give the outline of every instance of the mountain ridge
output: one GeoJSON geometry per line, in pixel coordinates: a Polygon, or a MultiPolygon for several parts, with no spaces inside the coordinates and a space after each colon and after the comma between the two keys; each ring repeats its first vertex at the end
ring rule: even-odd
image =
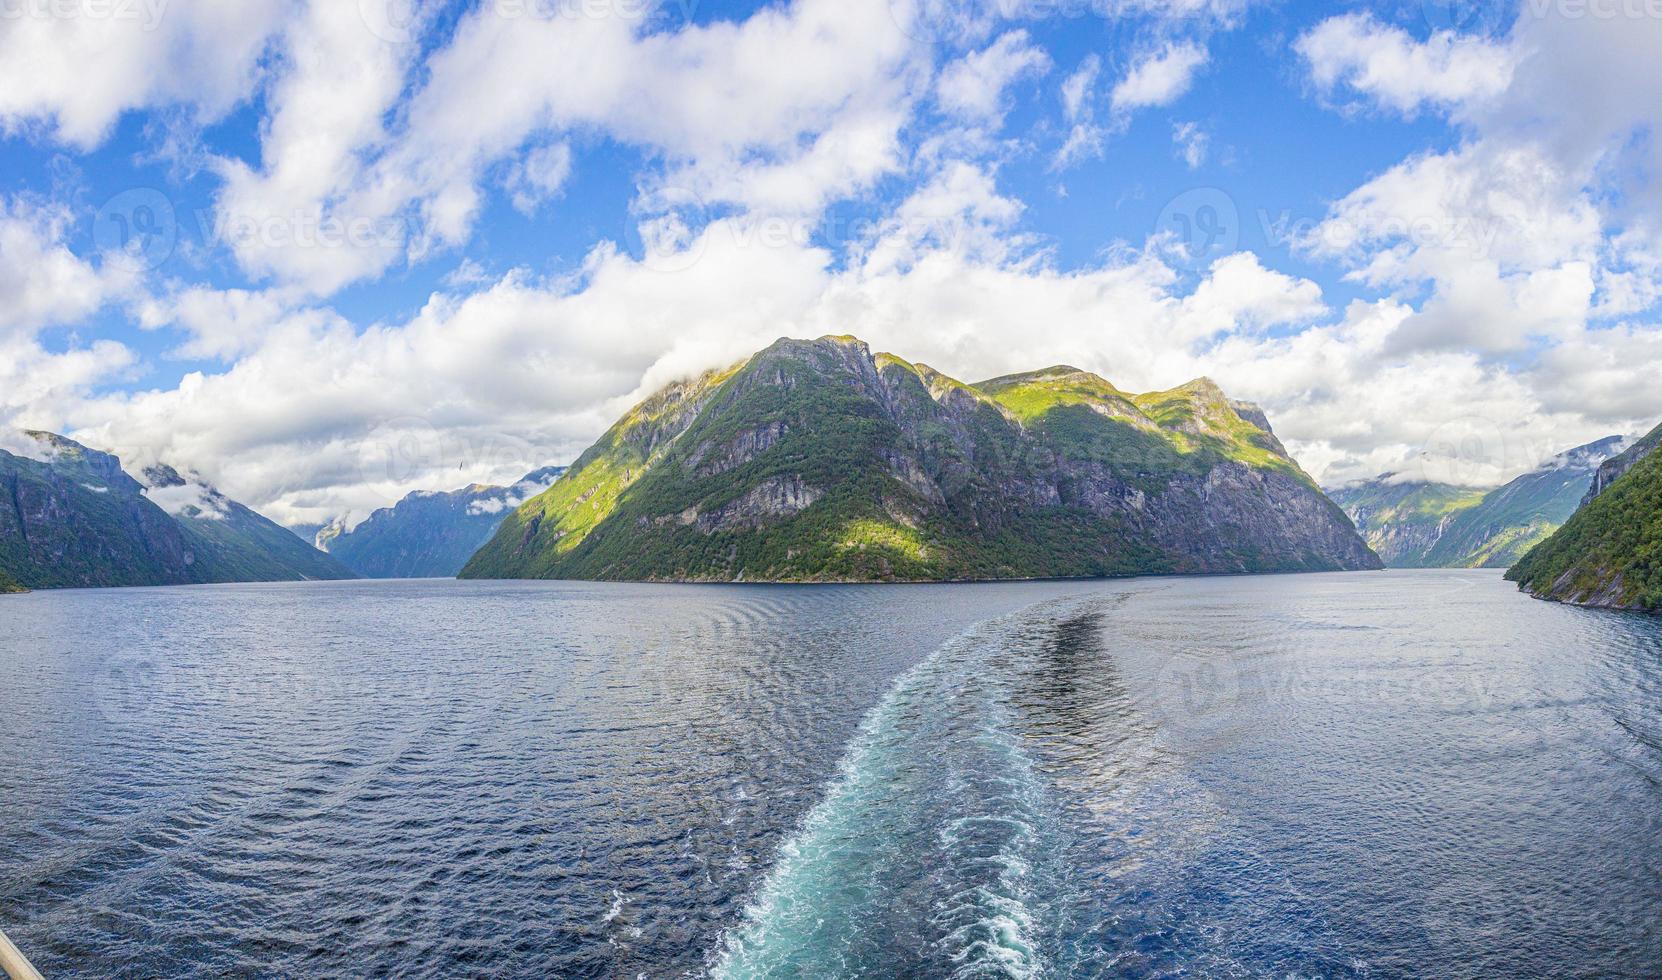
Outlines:
{"type": "Polygon", "coordinates": [[[1201,379],[1168,391],[1129,395],[1098,376],[1063,365],[967,384],[849,337],[784,339],[733,366],[667,385],[628,411],[553,486],[515,511],[462,570],[462,577],[546,577],[691,581],[917,581],[1152,573],[1373,568],[1380,566],[1343,515],[1284,451],[1272,432],[1242,418],[1217,386],[1201,379]]]}
{"type": "Polygon", "coordinates": [[[0,571],[27,588],[101,587],[352,578],[353,573],[262,516],[211,487],[160,464],[146,468],[141,481],[124,470],[118,458],[51,432],[27,431],[27,448],[41,458],[0,449],[0,498],[11,505],[0,509],[0,571]]]}
{"type": "Polygon", "coordinates": [[[418,491],[407,495],[392,506],[376,510],[350,531],[334,522],[319,529],[314,538],[316,546],[358,573],[370,578],[454,578],[472,555],[486,542],[504,517],[528,498],[548,488],[566,467],[548,466],[530,472],[510,486],[476,484],[450,491],[418,491]]]}
{"type": "Polygon", "coordinates": [[[1399,481],[1395,473],[1328,491],[1331,497],[1345,509],[1369,543],[1391,567],[1418,568],[1460,567],[1507,568],[1571,517],[1599,465],[1624,444],[1623,436],[1610,436],[1558,454],[1532,470],[1497,488],[1477,489],[1423,481],[1399,481]]]}

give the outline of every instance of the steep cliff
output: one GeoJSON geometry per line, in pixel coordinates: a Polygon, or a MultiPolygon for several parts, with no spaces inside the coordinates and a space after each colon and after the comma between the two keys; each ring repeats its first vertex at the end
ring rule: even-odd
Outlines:
{"type": "Polygon", "coordinates": [[[868,581],[1376,568],[1380,565],[1346,518],[1285,452],[1255,408],[1231,402],[1209,380],[1143,396],[1125,393],[1095,375],[1061,366],[968,385],[845,338],[781,341],[736,367],[667,387],[621,419],[547,491],[516,510],[463,570],[462,576],[672,580],[868,581]]]}
{"type": "Polygon", "coordinates": [[[1486,491],[1434,483],[1399,480],[1395,474],[1386,474],[1378,479],[1329,491],[1333,500],[1344,509],[1374,552],[1390,567],[1428,567],[1433,564],[1429,557],[1461,514],[1479,505],[1486,491]]]}

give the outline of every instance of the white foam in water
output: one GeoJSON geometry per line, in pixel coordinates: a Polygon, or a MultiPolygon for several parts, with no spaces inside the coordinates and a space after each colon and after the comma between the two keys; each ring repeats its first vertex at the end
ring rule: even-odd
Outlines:
{"type": "Polygon", "coordinates": [[[943,646],[900,678],[865,719],[824,799],[809,813],[798,833],[784,845],[737,929],[725,936],[713,976],[726,980],[784,975],[839,976],[908,971],[967,978],[1029,978],[1046,974],[1046,941],[1063,883],[1052,863],[1060,854],[1055,818],[1032,760],[1009,728],[1002,668],[990,662],[1013,644],[1018,628],[1052,618],[1053,601],[978,626],[943,646]]]}

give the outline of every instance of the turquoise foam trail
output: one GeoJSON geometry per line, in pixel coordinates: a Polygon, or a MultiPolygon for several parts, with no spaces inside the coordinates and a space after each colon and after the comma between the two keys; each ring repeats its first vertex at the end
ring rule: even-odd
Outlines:
{"type": "Polygon", "coordinates": [[[1021,644],[1015,634],[1052,620],[1053,601],[980,625],[944,645],[899,679],[862,723],[826,795],[782,848],[737,928],[726,934],[712,975],[723,980],[788,976],[854,976],[901,969],[933,976],[1023,978],[1046,976],[1053,910],[1059,907],[1064,877],[1056,867],[1058,822],[1032,759],[1011,727],[1006,682],[1008,652],[1021,644]]]}

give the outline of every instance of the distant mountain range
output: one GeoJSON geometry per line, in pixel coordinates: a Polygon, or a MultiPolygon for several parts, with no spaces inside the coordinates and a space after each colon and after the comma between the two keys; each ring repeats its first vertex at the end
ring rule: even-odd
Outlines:
{"type": "Polygon", "coordinates": [[[668,386],[627,413],[549,489],[515,510],[462,570],[462,577],[582,578],[628,580],[907,581],[1101,575],[1370,569],[1381,567],[1348,520],[1288,455],[1259,408],[1230,399],[1204,378],[1165,393],[1129,394],[1095,375],[1065,365],[969,385],[843,336],[810,341],[783,340],[734,367],[668,386]]]}
{"type": "Polygon", "coordinates": [[[1592,481],[1582,507],[1556,533],[1528,553],[1506,576],[1540,598],[1598,607],[1662,612],[1662,453],[1655,451],[1662,442],[1662,425],[1627,449],[1604,463],[1592,481]]]}
{"type": "Polygon", "coordinates": [[[533,471],[509,487],[476,484],[450,492],[417,492],[409,494],[391,508],[378,509],[367,519],[349,531],[339,521],[320,528],[315,535],[316,546],[361,575],[372,578],[415,578],[454,577],[470,557],[486,542],[505,516],[526,500],[546,490],[566,468],[553,466],[533,471]]]}
{"type": "Polygon", "coordinates": [[[1392,474],[1367,482],[1328,491],[1333,500],[1343,507],[1376,553],[1391,567],[1509,567],[1568,520],[1579,505],[1601,463],[1622,449],[1623,437],[1612,436],[1560,454],[1534,470],[1490,491],[1419,481],[1406,481],[1392,474]]]}
{"type": "Polygon", "coordinates": [[[150,467],[138,479],[125,472],[117,458],[52,433],[28,432],[14,452],[0,449],[0,503],[0,543],[0,575],[29,588],[159,585],[222,582],[353,578],[353,572],[272,522],[199,481],[189,480],[168,466],[150,467]]]}

